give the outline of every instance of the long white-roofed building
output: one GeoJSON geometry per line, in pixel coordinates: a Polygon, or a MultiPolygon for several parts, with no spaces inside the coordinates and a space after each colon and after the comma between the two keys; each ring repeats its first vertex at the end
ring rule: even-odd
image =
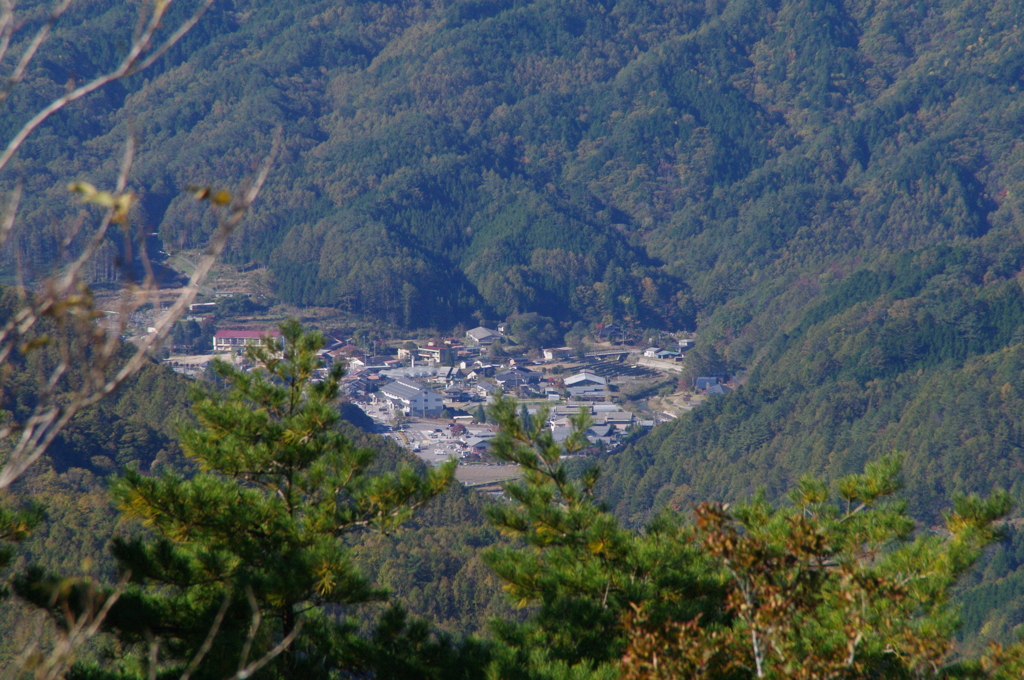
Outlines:
{"type": "Polygon", "coordinates": [[[224,352],[234,350],[244,350],[246,345],[262,346],[266,337],[272,337],[279,341],[283,341],[280,331],[274,330],[255,331],[250,330],[220,330],[215,333],[213,340],[213,352],[224,352]]]}
{"type": "Polygon", "coordinates": [[[581,372],[564,379],[564,383],[567,388],[587,386],[588,385],[607,385],[607,379],[594,373],[589,372],[585,370],[581,372]]]}
{"type": "Polygon", "coordinates": [[[380,392],[405,413],[411,416],[428,417],[435,417],[439,416],[444,407],[442,397],[431,390],[412,381],[406,380],[396,380],[380,388],[380,392]]]}

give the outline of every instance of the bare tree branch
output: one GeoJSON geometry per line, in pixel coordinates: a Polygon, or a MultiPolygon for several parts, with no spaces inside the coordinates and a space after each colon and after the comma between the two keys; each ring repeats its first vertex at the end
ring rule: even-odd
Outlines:
{"type": "Polygon", "coordinates": [[[63,634],[55,647],[35,669],[34,675],[37,680],[56,680],[64,675],[74,661],[76,651],[86,641],[96,635],[113,606],[119,599],[127,586],[129,575],[125,575],[118,584],[114,592],[104,598],[101,606],[94,600],[93,606],[85,611],[81,616],[75,617],[68,611],[66,615],[68,623],[67,629],[63,634]]]}
{"type": "MultiPolygon", "coordinates": [[[[29,349],[36,344],[56,343],[59,362],[48,376],[35,409],[23,422],[0,425],[0,441],[17,438],[0,471],[0,489],[6,488],[34,464],[76,413],[98,402],[140,370],[198,294],[199,287],[262,188],[281,144],[281,131],[276,130],[272,149],[249,186],[225,206],[220,200],[210,200],[219,223],[198,266],[169,309],[155,322],[155,330],[140,342],[131,358],[108,378],[121,347],[120,334],[107,332],[96,323],[100,315],[82,275],[107,242],[111,225],[127,226],[129,211],[136,198],[127,188],[135,151],[135,139],[129,135],[114,191],[108,194],[82,182],[69,187],[85,201],[107,208],[79,255],[35,295],[28,295],[19,287],[26,303],[0,329],[0,364],[7,360],[16,348],[29,349]],[[75,391],[56,396],[71,368],[80,369],[82,383],[75,391]],[[48,319],[56,325],[61,337],[30,337],[41,320],[48,319]],[[84,342],[85,349],[72,350],[73,341],[84,342]]],[[[164,40],[156,40],[172,0],[149,3],[139,14],[139,23],[127,55],[116,68],[52,101],[21,127],[0,155],[0,172],[7,166],[28,137],[50,116],[72,102],[108,84],[148,68],[171,48],[198,22],[214,0],[206,0],[164,40]]],[[[0,101],[23,77],[26,69],[72,0],[57,0],[55,7],[23,51],[14,70],[0,90],[0,101]]],[[[127,284],[120,312],[119,332],[124,330],[130,314],[156,298],[159,289],[145,253],[141,255],[147,274],[142,284],[127,284]]],[[[0,59],[8,50],[17,24],[12,0],[0,0],[0,59]]],[[[0,219],[0,248],[5,244],[14,228],[22,192],[20,183],[11,193],[0,219]]],[[[80,231],[85,216],[74,227],[71,239],[80,231]]]]}
{"type": "Polygon", "coordinates": [[[69,104],[113,82],[134,74],[148,67],[174,45],[193,27],[215,0],[204,0],[203,4],[170,36],[157,46],[153,47],[154,37],[173,0],[152,3],[152,13],[146,22],[144,30],[133,42],[127,54],[118,67],[111,71],[97,77],[54,100],[29,120],[10,141],[0,157],[0,170],[4,169],[26,140],[37,128],[51,116],[69,104]]]}
{"type": "Polygon", "coordinates": [[[14,6],[12,0],[0,0],[0,62],[1,64],[9,48],[11,37],[13,35],[15,26],[14,15],[14,6]]]}
{"type": "Polygon", "coordinates": [[[146,635],[149,646],[148,663],[148,680],[157,680],[158,666],[159,644],[155,637],[149,629],[146,629],[146,635]]]}
{"type": "Polygon", "coordinates": [[[249,631],[247,635],[239,661],[238,672],[242,672],[247,664],[252,644],[257,634],[262,621],[262,617],[260,609],[254,593],[251,586],[247,585],[246,592],[253,614],[249,631]]]}
{"type": "MultiPolygon", "coordinates": [[[[128,360],[120,364],[121,334],[96,323],[101,315],[83,276],[109,241],[111,227],[129,229],[129,212],[137,197],[128,187],[137,144],[129,133],[113,192],[104,192],[84,183],[70,186],[83,201],[105,208],[99,221],[87,236],[83,250],[33,294],[18,286],[22,306],[0,328],[0,365],[15,352],[25,353],[44,343],[54,346],[57,363],[44,378],[37,406],[23,422],[0,425],[0,444],[14,440],[0,470],[0,489],[8,487],[36,462],[75,415],[109,395],[144,366],[197,295],[201,285],[263,187],[282,145],[280,128],[274,134],[272,148],[251,181],[233,197],[222,191],[206,191],[197,198],[209,198],[218,225],[186,286],[176,293],[173,304],[154,323],[155,330],[139,342],[128,360]],[[56,326],[52,337],[39,333],[41,320],[56,326]],[[65,385],[71,376],[81,382],[69,391],[65,385]]],[[[149,68],[194,27],[215,0],[204,0],[187,19],[167,36],[162,26],[173,0],[145,1],[128,52],[116,68],[68,91],[42,108],[17,131],[0,153],[0,171],[6,169],[27,140],[55,113],[107,85],[149,68]]],[[[45,652],[37,640],[26,647],[15,667],[31,672],[37,680],[56,680],[66,674],[83,644],[98,633],[105,619],[128,585],[126,575],[110,595],[92,594],[88,610],[76,616],[69,606],[63,612],[65,624],[55,645],[45,652]]],[[[0,105],[22,81],[72,0],[56,0],[52,11],[22,48],[9,75],[0,78],[0,105]]],[[[254,614],[234,678],[248,678],[287,649],[299,634],[302,621],[270,651],[249,664],[250,652],[263,620],[251,590],[247,591],[254,614]]],[[[129,283],[125,286],[116,331],[124,331],[131,313],[159,298],[159,286],[144,248],[140,255],[146,274],[141,284],[129,283]]],[[[13,0],[0,0],[0,63],[10,54],[19,23],[13,0]]],[[[0,247],[5,246],[13,233],[24,188],[19,181],[7,197],[0,213],[0,247]]],[[[187,680],[210,652],[231,602],[226,596],[201,648],[186,668],[181,680],[187,680]]],[[[149,678],[158,677],[159,640],[149,636],[149,678]]],[[[80,235],[88,214],[84,209],[62,244],[67,248],[80,235]]]]}
{"type": "MultiPolygon", "coordinates": [[[[197,295],[200,285],[223,250],[229,238],[261,191],[281,146],[281,132],[279,128],[275,133],[273,147],[250,186],[226,208],[213,235],[188,284],[179,294],[173,305],[157,320],[151,333],[139,343],[133,356],[108,380],[106,374],[120,346],[119,333],[108,333],[95,324],[96,315],[91,296],[81,287],[79,275],[82,266],[100,245],[100,235],[106,231],[115,218],[117,207],[110,208],[86,250],[59,282],[48,290],[37,305],[22,310],[0,332],[0,362],[10,352],[13,345],[12,330],[21,338],[42,316],[77,321],[79,333],[92,334],[91,354],[85,386],[58,402],[49,399],[39,405],[21,427],[21,435],[0,473],[0,489],[8,487],[40,458],[59,433],[76,413],[109,395],[150,361],[150,351],[160,344],[197,295]]],[[[150,301],[157,289],[156,283],[149,279],[143,286],[130,290],[131,295],[124,312],[129,312],[150,301]]],[[[51,374],[46,388],[51,398],[71,362],[64,357],[51,374]]],[[[0,430],[0,439],[13,434],[14,429],[0,430]]],[[[125,157],[129,156],[133,148],[130,143],[125,157]]],[[[130,163],[122,165],[124,175],[130,163]]],[[[118,188],[125,185],[119,177],[118,188]]],[[[113,199],[126,195],[120,192],[113,199]]]]}
{"type": "Polygon", "coordinates": [[[189,680],[192,674],[202,661],[211,648],[214,640],[219,630],[231,601],[230,594],[226,594],[219,609],[203,643],[179,680],[189,680]]]}
{"type": "MultiPolygon", "coordinates": [[[[44,24],[38,30],[36,34],[24,51],[17,65],[0,90],[0,104],[6,99],[15,85],[21,82],[25,71],[35,56],[39,48],[48,36],[53,26],[66,10],[70,4],[71,0],[60,0],[44,24]]],[[[10,32],[3,36],[3,43],[0,55],[1,60],[9,45],[10,32]]],[[[13,29],[13,5],[7,2],[5,8],[5,18],[8,7],[11,13],[11,25],[13,29]]],[[[4,29],[8,28],[5,23],[4,29]]]]}
{"type": "Polygon", "coordinates": [[[245,680],[258,671],[275,658],[285,651],[297,637],[302,627],[303,621],[300,619],[290,633],[277,645],[262,657],[237,672],[227,680],[245,680]]]}
{"type": "Polygon", "coordinates": [[[0,217],[0,247],[5,243],[14,226],[18,208],[21,198],[22,186],[20,181],[11,193],[3,213],[0,217]]]}

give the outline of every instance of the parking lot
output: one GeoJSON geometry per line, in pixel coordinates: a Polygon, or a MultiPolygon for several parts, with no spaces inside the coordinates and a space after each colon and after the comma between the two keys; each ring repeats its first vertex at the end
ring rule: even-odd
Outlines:
{"type": "Polygon", "coordinates": [[[360,406],[380,427],[383,433],[430,465],[439,465],[452,457],[461,460],[455,477],[462,483],[474,485],[500,481],[519,476],[518,466],[496,464],[492,461],[488,462],[467,461],[462,457],[471,453],[465,442],[493,436],[496,428],[490,425],[471,424],[466,426],[468,432],[462,436],[454,436],[451,431],[451,421],[435,419],[408,418],[399,430],[393,430],[389,420],[390,416],[386,408],[367,405],[360,406]]]}
{"type": "Polygon", "coordinates": [[[419,457],[429,464],[435,464],[443,462],[452,456],[460,458],[465,451],[465,444],[458,438],[452,438],[448,429],[444,428],[423,428],[422,425],[433,424],[423,421],[408,425],[401,433],[409,440],[408,448],[419,457]]]}

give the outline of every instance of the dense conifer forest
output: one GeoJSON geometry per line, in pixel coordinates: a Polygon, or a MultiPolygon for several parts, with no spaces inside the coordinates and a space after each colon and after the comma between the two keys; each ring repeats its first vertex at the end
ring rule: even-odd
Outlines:
{"type": "MultiPolygon", "coordinates": [[[[320,306],[396,327],[442,329],[530,312],[550,317],[561,331],[595,322],[698,332],[699,345],[688,359],[735,375],[743,387],[655,430],[622,452],[600,459],[601,477],[587,483],[628,532],[654,526],[669,536],[661,511],[750,498],[761,487],[771,502],[781,501],[807,473],[830,481],[858,473],[894,451],[902,452],[903,497],[918,528],[939,530],[952,496],[1004,489],[1022,512],[1024,369],[1024,117],[1024,5],[1008,0],[706,0],[484,0],[347,2],[240,0],[216,3],[194,30],[151,69],[83,99],[48,121],[20,152],[17,168],[0,176],[0,188],[25,187],[19,221],[0,254],[0,281],[39,281],[84,246],[68,181],[112,182],[124,137],[134,133],[139,145],[130,185],[141,198],[135,218],[173,251],[200,247],[217,225],[184,189],[247,175],[281,128],[284,147],[259,201],[228,247],[228,262],[265,264],[272,299],[297,306],[320,306]]],[[[25,540],[22,561],[65,572],[86,555],[107,578],[114,573],[105,543],[120,521],[106,500],[106,478],[132,468],[187,470],[176,428],[190,419],[183,381],[152,366],[122,391],[75,419],[24,484],[60,519],[25,540]]],[[[504,574],[543,615],[518,630],[479,551],[499,541],[480,498],[452,489],[415,517],[415,530],[357,547],[355,560],[420,614],[456,635],[483,630],[490,615],[506,617],[504,663],[512,667],[579,602],[516,584],[523,571],[504,574]]],[[[121,59],[135,17],[123,2],[87,0],[73,3],[0,116],[4,140],[48,100],[121,59]]],[[[1024,552],[1013,530],[960,582],[966,648],[978,653],[985,639],[1011,642],[1024,617],[1024,552]]],[[[2,416],[14,420],[29,411],[45,354],[28,354],[5,366],[2,416]]],[[[619,638],[594,667],[628,651],[637,664],[677,631],[655,622],[631,639],[619,638]]],[[[586,657],[555,651],[535,677],[552,677],[586,657]]],[[[46,20],[47,4],[27,1],[26,32],[46,20]]],[[[385,470],[395,469],[402,454],[375,439],[385,470]]],[[[120,234],[108,246],[110,260],[127,249],[120,234]]],[[[110,268],[96,267],[93,284],[109,285],[110,268]]],[[[722,613],[721,600],[700,604],[711,618],[722,613]]]]}

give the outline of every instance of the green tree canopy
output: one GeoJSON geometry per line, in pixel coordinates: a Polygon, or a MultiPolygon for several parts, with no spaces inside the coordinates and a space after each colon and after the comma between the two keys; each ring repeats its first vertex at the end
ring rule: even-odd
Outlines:
{"type": "Polygon", "coordinates": [[[1007,492],[996,491],[985,501],[977,496],[957,496],[941,531],[920,531],[898,498],[902,456],[888,456],[837,482],[834,493],[820,480],[805,476],[782,505],[774,506],[761,494],[735,507],[707,502],[695,508],[692,522],[667,510],[640,532],[627,530],[595,499],[596,467],[574,477],[560,458],[580,448],[588,418],[581,412],[567,441],[557,444],[541,418],[533,425],[520,417],[515,402],[500,397],[490,411],[501,427],[490,452],[497,458],[523,466],[523,480],[505,485],[512,502],[491,507],[492,520],[505,534],[518,537],[526,547],[495,547],[487,556],[516,605],[537,607],[526,623],[500,625],[492,669],[501,678],[588,678],[738,680],[761,678],[804,680],[894,678],[1009,678],[1022,667],[1024,644],[1005,650],[997,647],[981,658],[951,663],[959,617],[952,595],[957,580],[976,562],[983,548],[1001,535],[998,524],[1013,505],[1007,492]]]}
{"type": "MultiPolygon", "coordinates": [[[[106,627],[116,635],[124,653],[109,669],[91,668],[91,673],[143,673],[154,645],[161,670],[178,673],[191,663],[193,677],[228,678],[248,663],[285,650],[272,661],[277,676],[291,678],[326,677],[336,669],[359,663],[351,626],[327,607],[351,607],[387,596],[371,585],[353,565],[347,544],[364,531],[390,532],[411,517],[414,511],[442,491],[453,475],[454,462],[429,471],[424,478],[407,466],[392,474],[367,474],[375,452],[355,447],[335,429],[340,418],[336,406],[342,369],[336,366],[322,382],[313,381],[324,339],[320,333],[304,333],[296,321],[281,325],[283,345],[271,340],[265,347],[248,346],[245,356],[258,367],[250,373],[220,361],[214,370],[231,387],[226,393],[209,393],[196,386],[193,395],[199,426],[181,430],[181,447],[200,469],[191,478],[170,470],[157,477],[130,470],[112,489],[121,511],[142,520],[153,536],[129,540],[115,538],[112,549],[129,586],[107,615],[106,627]],[[200,653],[209,637],[216,637],[217,653],[200,653]]],[[[61,609],[60,582],[35,572],[18,581],[20,594],[42,606],[61,609]]]]}
{"type": "Polygon", "coordinates": [[[519,419],[515,402],[500,396],[491,409],[491,418],[502,426],[489,452],[500,460],[517,463],[524,469],[523,481],[507,483],[506,492],[513,502],[491,506],[491,520],[504,534],[516,537],[526,545],[491,548],[485,555],[489,564],[507,583],[506,589],[516,607],[536,606],[535,614],[524,624],[502,624],[495,627],[500,642],[493,665],[499,677],[527,678],[570,677],[617,678],[617,663],[628,642],[622,622],[633,606],[648,605],[662,618],[687,620],[699,615],[714,621],[722,607],[722,591],[714,573],[706,569],[689,529],[678,517],[666,515],[650,525],[643,536],[627,530],[597,503],[592,493],[598,470],[591,468],[580,479],[572,479],[560,459],[564,451],[574,452],[584,445],[588,419],[583,413],[575,418],[575,434],[562,444],[554,442],[544,411],[532,419],[519,419]]]}

